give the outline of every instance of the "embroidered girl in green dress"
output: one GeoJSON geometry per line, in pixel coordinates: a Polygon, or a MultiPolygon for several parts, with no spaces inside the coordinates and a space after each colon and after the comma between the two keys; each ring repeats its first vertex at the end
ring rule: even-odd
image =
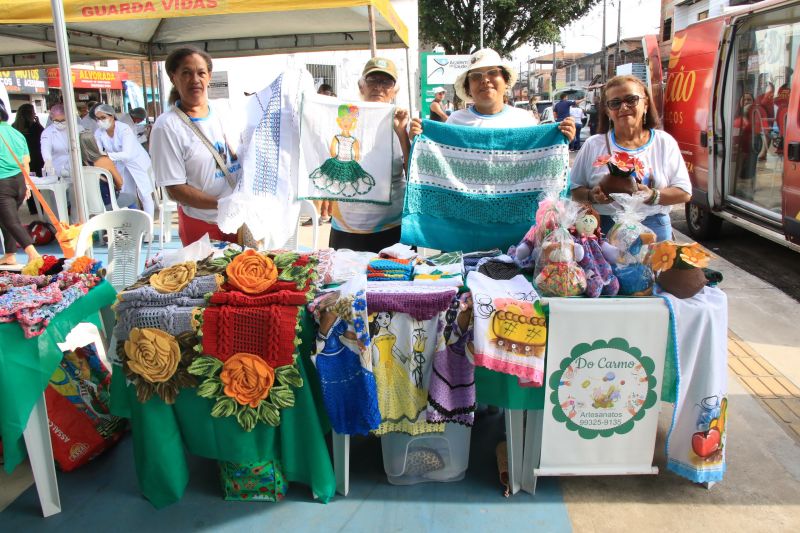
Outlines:
{"type": "Polygon", "coordinates": [[[322,165],[311,173],[310,178],[318,189],[324,190],[333,194],[351,197],[368,193],[375,184],[374,178],[362,168],[358,162],[361,158],[361,147],[358,139],[352,136],[352,132],[355,127],[359,113],[358,107],[354,105],[339,105],[337,123],[341,129],[341,134],[335,135],[331,142],[330,149],[331,158],[326,160],[322,165]]]}

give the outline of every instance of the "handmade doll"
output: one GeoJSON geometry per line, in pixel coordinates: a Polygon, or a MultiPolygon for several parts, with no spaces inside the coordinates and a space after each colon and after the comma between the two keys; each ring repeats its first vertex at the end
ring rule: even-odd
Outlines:
{"type": "Polygon", "coordinates": [[[583,259],[584,251],[581,245],[575,243],[570,239],[544,243],[541,249],[540,261],[543,265],[535,279],[536,285],[542,295],[549,296],[575,296],[584,292],[586,288],[586,277],[578,262],[583,259]]]}
{"type": "Polygon", "coordinates": [[[619,293],[623,295],[645,296],[651,294],[654,277],[651,267],[645,261],[650,246],[656,242],[656,236],[654,232],[642,224],[644,215],[641,210],[645,198],[640,195],[631,196],[620,194],[611,195],[622,207],[622,211],[614,215],[615,224],[608,233],[607,239],[611,247],[606,249],[605,257],[612,265],[613,273],[617,276],[619,283],[619,293]]]}
{"type": "Polygon", "coordinates": [[[535,220],[535,225],[530,228],[519,244],[510,248],[507,254],[512,257],[520,268],[531,268],[536,261],[536,256],[534,252],[541,244],[546,236],[558,225],[559,213],[563,210],[562,207],[563,200],[559,199],[557,195],[546,195],[539,200],[535,220]]]}
{"type": "Polygon", "coordinates": [[[600,220],[599,215],[593,208],[587,207],[576,220],[573,238],[583,249],[583,258],[578,263],[582,268],[586,277],[586,287],[585,294],[590,297],[597,297],[601,294],[614,297],[619,291],[619,281],[613,273],[609,263],[603,254],[603,248],[608,254],[610,246],[602,238],[599,225],[600,220]]]}

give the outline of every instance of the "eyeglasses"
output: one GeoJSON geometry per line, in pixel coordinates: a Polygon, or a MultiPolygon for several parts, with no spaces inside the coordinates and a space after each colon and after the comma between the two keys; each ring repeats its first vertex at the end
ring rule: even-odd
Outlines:
{"type": "Polygon", "coordinates": [[[495,68],[484,72],[478,71],[473,71],[468,73],[467,77],[470,81],[477,82],[481,82],[485,76],[489,78],[494,78],[502,76],[503,72],[502,69],[495,68]]]}
{"type": "Polygon", "coordinates": [[[606,106],[611,110],[616,110],[620,109],[623,103],[630,108],[636,107],[641,99],[645,97],[637,95],[628,95],[621,99],[616,98],[606,102],[606,106]]]}
{"type": "Polygon", "coordinates": [[[369,87],[374,88],[390,89],[394,87],[396,82],[392,79],[387,77],[368,77],[364,79],[366,83],[369,87]]]}

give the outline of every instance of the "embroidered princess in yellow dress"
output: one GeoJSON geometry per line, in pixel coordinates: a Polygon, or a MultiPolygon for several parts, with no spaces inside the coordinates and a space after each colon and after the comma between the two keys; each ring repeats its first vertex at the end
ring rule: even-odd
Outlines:
{"type": "Polygon", "coordinates": [[[417,387],[405,365],[411,356],[403,354],[397,346],[397,336],[388,329],[393,316],[387,312],[377,312],[370,323],[373,351],[373,370],[377,386],[379,408],[381,416],[381,426],[373,433],[380,435],[391,432],[402,432],[412,434],[434,431],[443,431],[444,425],[427,423],[424,417],[418,422],[421,414],[427,409],[428,396],[426,388],[417,387]]]}
{"type": "Polygon", "coordinates": [[[341,134],[335,135],[330,144],[330,152],[331,158],[326,160],[322,165],[311,173],[309,177],[317,188],[333,194],[349,197],[367,194],[375,184],[375,180],[372,175],[365,171],[358,162],[361,158],[360,144],[357,138],[351,135],[356,125],[359,113],[358,107],[353,105],[339,105],[336,121],[341,130],[341,134]]]}

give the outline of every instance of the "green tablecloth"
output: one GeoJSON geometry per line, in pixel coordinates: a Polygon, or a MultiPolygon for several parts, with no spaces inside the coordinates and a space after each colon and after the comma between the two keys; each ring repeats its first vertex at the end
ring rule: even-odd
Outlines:
{"type": "Polygon", "coordinates": [[[134,386],[126,386],[121,367],[114,365],[112,380],[112,413],[131,419],[136,471],[142,493],[158,509],[180,500],[188,483],[188,470],[184,447],[193,454],[213,459],[242,463],[277,459],[281,461],[287,480],[308,484],[317,498],[326,503],[335,494],[336,481],[324,436],[330,427],[318,393],[318,378],[313,365],[308,358],[314,346],[315,331],[313,321],[305,317],[298,367],[304,381],[304,387],[295,390],[295,407],[281,410],[281,425],[276,429],[260,423],[249,433],[244,431],[233,417],[214,418],[209,414],[214,401],[196,396],[196,389],[183,389],[172,407],[156,396],[143,404],[137,401],[134,386]]]}
{"type": "Polygon", "coordinates": [[[26,455],[22,435],[33,407],[47,386],[50,378],[62,359],[62,353],[56,344],[63,342],[71,330],[80,322],[90,322],[101,328],[99,310],[114,303],[116,292],[108,282],[103,281],[52,319],[44,333],[26,340],[18,323],[0,323],[0,437],[2,437],[6,472],[11,473],[26,455]]]}

